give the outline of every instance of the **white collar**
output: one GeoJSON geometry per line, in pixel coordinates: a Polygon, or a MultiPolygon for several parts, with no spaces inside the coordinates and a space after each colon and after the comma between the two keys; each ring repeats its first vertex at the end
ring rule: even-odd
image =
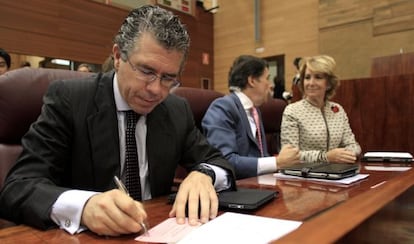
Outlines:
{"type": "Polygon", "coordinates": [[[130,106],[128,104],[123,98],[120,92],[117,78],[117,74],[115,73],[113,80],[113,90],[117,111],[126,111],[131,110],[130,106]]]}

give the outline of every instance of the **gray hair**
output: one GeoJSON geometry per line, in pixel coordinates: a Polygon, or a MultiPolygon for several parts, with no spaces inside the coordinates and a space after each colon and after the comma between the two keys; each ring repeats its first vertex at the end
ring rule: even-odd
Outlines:
{"type": "Polygon", "coordinates": [[[158,43],[168,50],[174,50],[183,53],[183,59],[179,69],[182,70],[189,51],[190,38],[184,25],[180,21],[178,17],[169,11],[154,5],[146,5],[139,8],[133,9],[125,19],[117,34],[114,38],[114,43],[118,45],[121,51],[121,59],[125,62],[134,49],[137,41],[139,40],[143,33],[151,33],[158,43]]]}

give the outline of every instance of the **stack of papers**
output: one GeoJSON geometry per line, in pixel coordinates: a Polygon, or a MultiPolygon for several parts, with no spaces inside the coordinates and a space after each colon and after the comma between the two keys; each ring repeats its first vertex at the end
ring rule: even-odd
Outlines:
{"type": "Polygon", "coordinates": [[[302,222],[270,218],[238,213],[226,212],[208,223],[189,229],[185,227],[191,227],[187,224],[181,225],[176,224],[175,218],[168,219],[160,224],[149,230],[149,235],[143,235],[136,238],[136,240],[144,242],[153,242],[187,244],[235,243],[248,244],[254,243],[257,244],[263,243],[269,243],[270,241],[278,239],[296,229],[302,224],[302,222]],[[174,235],[179,238],[173,238],[174,235]],[[184,231],[182,233],[178,230],[184,231]]]}
{"type": "Polygon", "coordinates": [[[275,173],[274,176],[278,179],[297,179],[309,181],[322,182],[326,182],[336,184],[341,184],[348,185],[350,184],[366,178],[370,175],[368,174],[358,174],[354,176],[338,180],[321,179],[313,178],[306,178],[298,176],[284,175],[286,174],[280,173],[275,173]]]}
{"type": "Polygon", "coordinates": [[[413,157],[410,153],[406,152],[366,152],[363,156],[363,160],[366,161],[388,162],[412,162],[413,158],[413,157]]]}
{"type": "Polygon", "coordinates": [[[410,169],[411,169],[411,167],[405,166],[390,166],[372,165],[368,165],[363,167],[367,170],[374,171],[406,171],[410,169]]]}

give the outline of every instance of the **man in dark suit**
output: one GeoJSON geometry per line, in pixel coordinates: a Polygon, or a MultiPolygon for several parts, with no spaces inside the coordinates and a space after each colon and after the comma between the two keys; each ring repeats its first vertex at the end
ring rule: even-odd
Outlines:
{"type": "Polygon", "coordinates": [[[210,146],[195,126],[189,105],[182,99],[170,94],[170,90],[179,85],[178,78],[188,53],[189,37],[184,27],[172,13],[155,6],[145,6],[131,11],[115,37],[113,47],[114,71],[81,80],[59,81],[51,84],[44,98],[44,105],[40,116],[22,140],[23,152],[10,172],[0,195],[0,211],[1,217],[45,229],[57,225],[71,233],[76,233],[88,229],[101,235],[116,235],[139,232],[143,228],[139,223],[144,222],[147,216],[142,204],[116,188],[114,176],[125,179],[126,163],[126,111],[131,110],[140,115],[135,131],[138,158],[140,193],[139,198],[144,200],[170,193],[176,168],[179,163],[191,172],[181,184],[169,217],[176,216],[178,223],[184,223],[187,201],[190,225],[199,221],[206,222],[217,215],[218,205],[216,190],[227,189],[234,184],[232,167],[222,156],[220,152],[210,146]]]}
{"type": "Polygon", "coordinates": [[[261,118],[260,111],[256,108],[266,102],[270,97],[272,86],[269,80],[269,71],[267,62],[260,58],[248,55],[241,55],[234,61],[229,73],[229,87],[231,92],[229,95],[216,99],[209,107],[202,121],[202,127],[209,143],[218,148],[235,168],[237,179],[255,176],[268,173],[276,172],[278,168],[294,163],[299,162],[299,150],[292,146],[288,145],[282,148],[277,157],[268,154],[264,129],[261,118]],[[254,110],[256,111],[258,123],[255,121],[254,110]]]}

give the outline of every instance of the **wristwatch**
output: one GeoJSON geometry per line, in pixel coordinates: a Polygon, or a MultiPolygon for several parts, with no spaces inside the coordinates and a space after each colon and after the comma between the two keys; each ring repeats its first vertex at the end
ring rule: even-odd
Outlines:
{"type": "Polygon", "coordinates": [[[215,173],[213,169],[209,166],[205,164],[200,164],[196,166],[192,169],[195,171],[197,171],[207,175],[211,177],[212,179],[212,183],[214,184],[216,176],[215,177],[215,173]]]}

